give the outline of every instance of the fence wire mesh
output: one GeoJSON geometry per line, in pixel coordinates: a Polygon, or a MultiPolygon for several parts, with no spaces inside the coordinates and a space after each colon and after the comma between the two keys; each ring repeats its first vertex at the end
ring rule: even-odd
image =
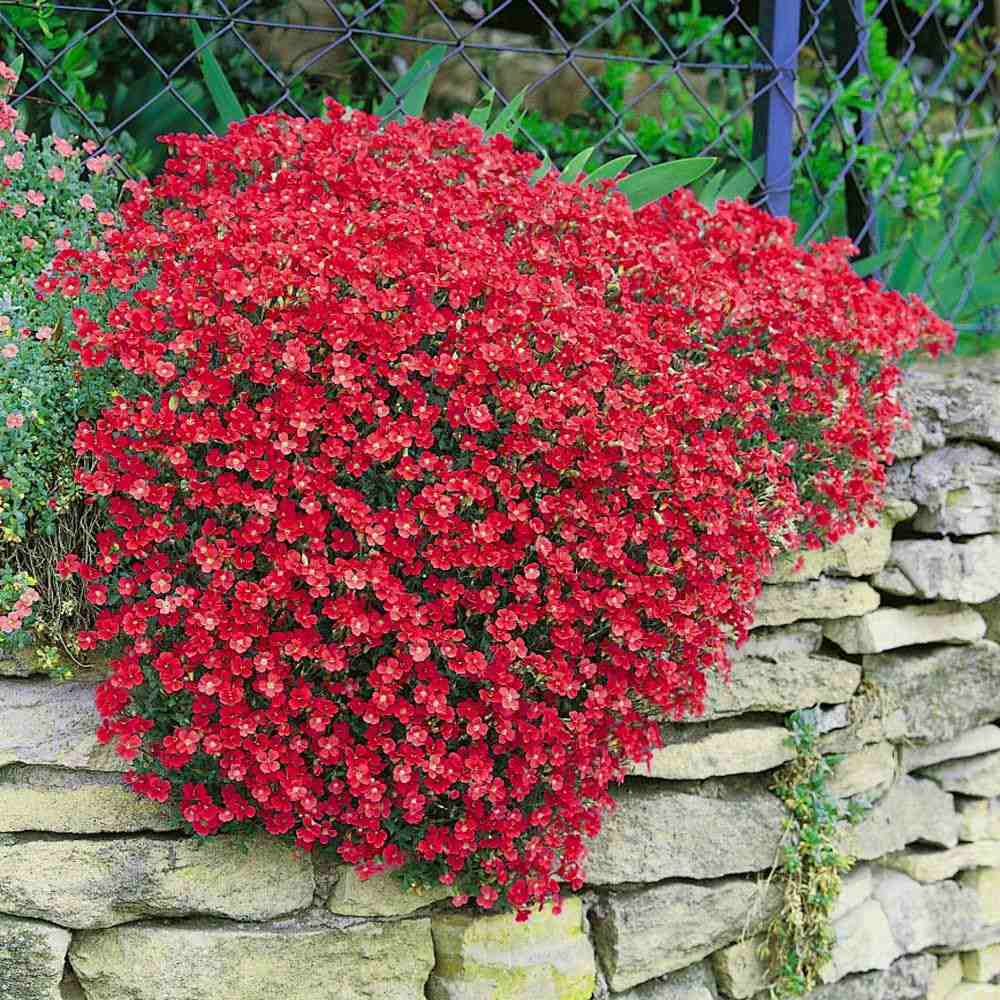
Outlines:
{"type": "Polygon", "coordinates": [[[518,142],[563,162],[592,145],[598,160],[633,153],[633,168],[682,156],[713,154],[727,166],[749,165],[761,179],[752,200],[794,217],[805,240],[847,233],[878,264],[888,285],[919,294],[968,333],[1000,334],[1000,30],[1000,0],[369,0],[159,0],[143,3],[130,0],[0,0],[0,47],[7,62],[22,52],[26,61],[16,98],[36,130],[80,134],[116,151],[130,172],[154,172],[163,162],[156,135],[219,127],[199,55],[210,49],[246,108],[317,115],[325,95],[357,107],[374,107],[422,52],[441,44],[448,52],[433,81],[427,114],[467,111],[491,88],[502,104],[524,89],[528,111],[518,142]]]}

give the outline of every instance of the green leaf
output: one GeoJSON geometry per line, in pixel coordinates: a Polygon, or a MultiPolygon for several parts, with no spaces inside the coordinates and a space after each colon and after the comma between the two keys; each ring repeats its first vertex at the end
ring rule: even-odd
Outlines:
{"type": "Polygon", "coordinates": [[[20,53],[10,64],[10,68],[13,70],[14,76],[13,84],[16,86],[22,72],[24,63],[24,54],[20,53]]]}
{"type": "Polygon", "coordinates": [[[587,178],[582,182],[582,187],[591,186],[596,184],[602,180],[614,177],[625,170],[630,163],[635,159],[635,155],[629,154],[611,160],[599,167],[589,174],[587,178]]]}
{"type": "Polygon", "coordinates": [[[448,47],[439,44],[432,47],[416,58],[408,70],[400,77],[395,86],[395,94],[390,93],[385,96],[375,109],[374,114],[387,120],[400,112],[411,117],[419,117],[422,113],[437,70],[448,54],[448,47]]]}
{"type": "Polygon", "coordinates": [[[665,196],[678,188],[689,184],[705,174],[716,162],[715,157],[695,157],[675,160],[644,169],[624,179],[619,183],[618,188],[628,199],[632,209],[636,210],[665,196]]]}
{"type": "Polygon", "coordinates": [[[469,121],[483,129],[487,127],[493,106],[495,92],[492,88],[474,109],[468,114],[469,121]]]}
{"type": "Polygon", "coordinates": [[[710,211],[714,209],[718,200],[720,190],[726,179],[726,175],[723,171],[719,171],[708,179],[698,194],[698,199],[703,206],[710,211]]]}
{"type": "Polygon", "coordinates": [[[891,256],[891,251],[886,250],[853,262],[852,266],[855,272],[858,276],[863,278],[871,275],[885,264],[891,256]]]}
{"type": "Polygon", "coordinates": [[[539,168],[532,174],[528,184],[533,187],[544,177],[551,167],[551,161],[547,152],[543,156],[543,161],[539,168]]]}
{"type": "Polygon", "coordinates": [[[499,134],[505,134],[512,137],[519,128],[522,115],[521,109],[527,90],[527,86],[510,101],[497,116],[489,127],[484,131],[484,138],[488,139],[499,134]]]}
{"type": "Polygon", "coordinates": [[[244,120],[247,116],[214,55],[205,45],[206,39],[197,22],[192,22],[192,33],[196,44],[200,49],[198,57],[207,88],[220,118],[223,129],[230,124],[244,120]]]}
{"type": "Polygon", "coordinates": [[[591,146],[577,153],[567,164],[560,175],[560,180],[566,183],[571,183],[583,172],[586,165],[589,161],[593,154],[595,147],[591,146]]]}
{"type": "Polygon", "coordinates": [[[761,181],[764,165],[764,158],[760,157],[749,165],[745,165],[736,170],[723,185],[718,194],[717,201],[729,201],[739,198],[746,198],[761,181]]]}

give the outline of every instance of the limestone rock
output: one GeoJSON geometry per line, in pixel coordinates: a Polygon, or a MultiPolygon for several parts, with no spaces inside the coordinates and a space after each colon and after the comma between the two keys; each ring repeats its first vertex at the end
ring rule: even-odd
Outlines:
{"type": "Polygon", "coordinates": [[[550,908],[533,915],[527,922],[517,923],[513,914],[482,915],[455,912],[435,914],[430,920],[436,961],[426,987],[427,1000],[476,1000],[486,996],[504,1000],[533,1000],[542,996],[554,1000],[590,1000],[596,981],[595,957],[589,940],[585,933],[582,907],[578,897],[564,900],[561,914],[555,915],[550,908]]]}
{"type": "Polygon", "coordinates": [[[947,1000],[1000,1000],[1000,985],[982,984],[965,982],[954,988],[948,995],[947,1000]]]}
{"type": "Polygon", "coordinates": [[[862,864],[856,866],[842,878],[841,890],[830,912],[830,921],[836,921],[861,905],[871,897],[874,886],[874,879],[872,866],[862,864]]]}
{"type": "Polygon", "coordinates": [[[954,847],[958,842],[958,830],[959,822],[952,797],[931,782],[904,776],[876,803],[861,822],[847,830],[849,850],[860,860],[873,860],[893,851],[897,851],[914,842],[921,841],[943,847],[954,847]]]}
{"type": "Polygon", "coordinates": [[[244,850],[234,837],[218,836],[202,841],[144,836],[94,839],[69,839],[32,835],[13,835],[0,842],[0,912],[43,919],[71,928],[104,927],[152,916],[218,915],[240,920],[264,920],[310,905],[315,885],[310,862],[270,837],[259,836],[244,850]]]}
{"type": "Polygon", "coordinates": [[[137,795],[124,785],[119,775],[107,772],[69,770],[64,768],[11,764],[0,769],[0,832],[36,831],[79,834],[136,832],[144,830],[167,831],[180,828],[180,818],[168,807],[137,795]]]}
{"type": "Polygon", "coordinates": [[[960,822],[959,836],[962,841],[970,842],[982,840],[1000,840],[1000,799],[985,800],[979,799],[967,799],[960,797],[955,800],[960,822]]]}
{"type": "Polygon", "coordinates": [[[362,880],[352,866],[339,866],[335,881],[327,900],[327,909],[338,915],[362,917],[382,917],[403,916],[451,897],[452,893],[446,886],[404,888],[393,873],[386,873],[362,880]]]}
{"type": "Polygon", "coordinates": [[[830,960],[820,971],[820,976],[824,983],[834,983],[853,973],[887,969],[903,953],[894,939],[889,923],[880,903],[874,899],[869,899],[836,921],[833,926],[835,939],[830,960]]]}
{"type": "Polygon", "coordinates": [[[959,955],[955,954],[940,959],[931,979],[926,996],[926,1000],[944,1000],[955,986],[961,982],[963,975],[962,962],[959,955]]]}
{"type": "Polygon", "coordinates": [[[807,1000],[924,1000],[936,964],[932,955],[917,955],[900,958],[884,971],[875,971],[851,975],[837,982],[819,987],[807,995],[807,1000]]]}
{"type": "Polygon", "coordinates": [[[129,766],[108,746],[99,744],[95,735],[100,719],[94,703],[95,678],[58,683],[45,679],[0,681],[0,767],[10,763],[48,765],[96,770],[124,771],[129,766]]]}
{"type": "Polygon", "coordinates": [[[893,526],[916,513],[916,507],[911,503],[889,503],[881,513],[875,526],[864,525],[827,548],[784,554],[776,560],[772,571],[764,581],[769,584],[795,583],[819,578],[823,574],[836,576],[863,577],[878,573],[885,565],[889,556],[893,526]]]}
{"type": "Polygon", "coordinates": [[[899,450],[899,440],[895,447],[897,456],[918,454],[925,449],[939,447],[949,441],[964,440],[1000,445],[1000,358],[992,354],[986,354],[976,359],[975,365],[962,358],[944,358],[919,363],[907,368],[898,396],[912,419],[912,427],[901,435],[904,451],[899,450]]]}
{"type": "Polygon", "coordinates": [[[850,700],[860,681],[862,672],[856,664],[831,657],[814,655],[798,655],[773,659],[751,657],[741,658],[733,662],[729,682],[724,681],[715,673],[709,674],[704,714],[692,722],[711,720],[753,712],[784,713],[822,703],[834,704],[850,700]]]}
{"type": "Polygon", "coordinates": [[[616,992],[684,967],[737,940],[744,932],[755,933],[775,914],[780,904],[780,892],[774,884],[768,889],[744,878],[703,882],[669,882],[636,892],[622,892],[609,895],[591,915],[595,945],[611,990],[616,992]]]}
{"type": "Polygon", "coordinates": [[[822,578],[818,580],[791,584],[765,585],[755,605],[754,627],[784,625],[803,619],[831,619],[866,614],[879,606],[879,595],[869,584],[859,581],[822,578]]]}
{"type": "Polygon", "coordinates": [[[994,867],[983,867],[961,872],[958,879],[960,885],[965,889],[975,893],[979,900],[984,920],[988,924],[1000,923],[1000,868],[994,867]]]}
{"type": "Polygon", "coordinates": [[[1000,976],[1000,943],[980,949],[964,952],[961,956],[961,969],[965,979],[975,982],[988,982],[1000,976]]]}
{"type": "Polygon", "coordinates": [[[790,734],[785,727],[774,722],[757,719],[727,719],[701,725],[679,725],[666,728],[664,732],[664,747],[654,750],[650,765],[633,764],[632,772],[639,776],[679,780],[695,780],[713,776],[759,772],[772,769],[791,759],[795,752],[787,743],[790,734]]]}
{"type": "Polygon", "coordinates": [[[931,742],[949,740],[970,729],[1000,717],[1000,645],[984,640],[968,646],[956,647],[945,646],[869,655],[864,658],[864,674],[892,704],[900,707],[905,715],[905,736],[911,740],[931,742]]]}
{"type": "Polygon", "coordinates": [[[777,660],[791,656],[812,654],[818,650],[822,641],[822,626],[819,622],[801,621],[784,626],[754,628],[740,647],[730,646],[729,651],[730,658],[734,660],[749,657],[777,660]]]}
{"type": "Polygon", "coordinates": [[[828,789],[833,796],[839,798],[846,798],[884,786],[891,784],[896,777],[897,761],[895,748],[888,742],[874,743],[855,752],[846,754],[835,767],[831,776],[827,783],[828,789]]]}
{"type": "Polygon", "coordinates": [[[739,1000],[754,996],[768,986],[769,972],[766,960],[762,953],[763,935],[739,940],[733,944],[714,952],[710,959],[718,986],[724,995],[739,1000]]]}
{"type": "Polygon", "coordinates": [[[893,498],[909,500],[918,504],[918,510],[912,522],[917,531],[936,534],[969,535],[981,534],[1000,530],[1000,455],[979,444],[948,445],[915,459],[904,460],[890,467],[888,474],[888,489],[893,498]]]}
{"type": "Polygon", "coordinates": [[[908,772],[943,762],[987,753],[1000,748],[1000,726],[988,725],[975,728],[952,739],[933,744],[905,746],[901,748],[901,763],[904,770],[908,772]]]}
{"type": "Polygon", "coordinates": [[[987,626],[987,630],[986,637],[991,640],[1000,643],[1000,598],[996,598],[981,605],[977,609],[983,617],[987,626]]]}
{"type": "Polygon", "coordinates": [[[0,650],[0,677],[12,677],[23,678],[35,675],[45,675],[49,674],[49,669],[39,658],[33,648],[29,647],[23,650],[0,650]]]}
{"type": "Polygon", "coordinates": [[[718,994],[713,974],[706,962],[699,962],[660,978],[643,983],[633,989],[615,995],[615,1000],[718,1000],[718,994]]]}
{"type": "Polygon", "coordinates": [[[300,919],[262,924],[233,924],[196,920],[179,923],[147,922],[76,934],[68,957],[90,1000],[245,1000],[279,997],[283,1000],[419,1000],[434,960],[429,921],[422,919],[332,927],[300,919]]]}
{"type": "Polygon", "coordinates": [[[764,788],[753,789],[727,800],[677,791],[653,781],[630,782],[616,794],[617,808],[604,819],[602,832],[589,842],[585,873],[587,882],[593,886],[640,882],[653,882],[668,878],[710,879],[732,874],[762,871],[770,867],[776,856],[784,822],[784,810],[779,801],[764,788]]]}
{"type": "Polygon", "coordinates": [[[873,584],[877,589],[902,596],[916,596],[928,599],[937,598],[976,604],[988,601],[1000,594],[1000,534],[989,534],[961,542],[955,542],[947,538],[933,539],[902,539],[894,541],[886,569],[875,577],[873,584]]]}
{"type": "Polygon", "coordinates": [[[66,955],[72,937],[67,930],[36,921],[0,915],[0,1000],[60,1000],[60,988],[66,955]]]}
{"type": "Polygon", "coordinates": [[[925,768],[921,773],[935,781],[945,790],[969,796],[988,798],[1000,795],[1000,749],[991,752],[958,760],[941,763],[925,768]]]}
{"type": "Polygon", "coordinates": [[[913,849],[891,854],[881,859],[881,865],[901,871],[919,882],[935,882],[953,877],[957,872],[968,869],[1000,865],[1000,841],[980,841],[975,843],[968,843],[944,850],[913,849]]]}
{"type": "Polygon", "coordinates": [[[982,639],[986,631],[985,621],[974,609],[951,603],[938,603],[897,608],[880,608],[866,615],[829,622],[824,626],[824,636],[849,654],[876,653],[905,646],[933,643],[966,644],[982,639]]]}
{"type": "Polygon", "coordinates": [[[976,893],[951,880],[924,885],[897,871],[884,870],[876,875],[873,897],[879,902],[888,921],[894,941],[904,953],[909,954],[936,947],[958,949],[984,924],[976,893]]]}
{"type": "MultiPolygon", "coordinates": [[[[872,744],[886,741],[895,742],[903,738],[907,726],[903,710],[875,691],[864,688],[847,703],[829,710],[830,714],[840,712],[844,715],[843,726],[834,727],[819,739],[819,747],[822,752],[840,754],[854,752],[872,744]]],[[[817,731],[823,732],[821,725],[817,731]]]]}

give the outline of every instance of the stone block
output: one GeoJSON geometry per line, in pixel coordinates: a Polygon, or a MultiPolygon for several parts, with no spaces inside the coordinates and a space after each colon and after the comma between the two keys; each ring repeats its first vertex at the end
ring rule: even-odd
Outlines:
{"type": "Polygon", "coordinates": [[[950,602],[939,602],[930,604],[895,608],[880,608],[865,615],[828,622],[824,627],[824,635],[848,654],[877,653],[902,647],[933,643],[966,644],[982,639],[986,631],[985,621],[975,610],[950,602]]]}
{"type": "Polygon", "coordinates": [[[100,719],[94,701],[94,691],[98,678],[93,677],[58,684],[47,679],[0,680],[0,767],[13,763],[99,770],[124,771],[129,766],[108,746],[98,743],[95,735],[100,719]]]}
{"type": "Polygon", "coordinates": [[[857,751],[844,755],[842,760],[836,765],[830,778],[827,783],[828,789],[833,796],[839,798],[846,798],[891,784],[895,779],[898,765],[895,747],[887,742],[872,744],[857,751]]]}
{"type": "Polygon", "coordinates": [[[983,984],[964,982],[952,990],[947,996],[947,1000],[1000,1000],[1000,985],[983,984]]]}
{"type": "Polygon", "coordinates": [[[633,989],[615,995],[615,1000],[719,1000],[713,973],[706,962],[700,962],[664,976],[641,984],[633,989]]]}
{"type": "Polygon", "coordinates": [[[961,953],[961,966],[962,974],[966,980],[977,982],[987,982],[1000,977],[1000,944],[996,945],[961,953]]]}
{"type": "Polygon", "coordinates": [[[992,641],[1000,643],[1000,597],[980,605],[977,609],[982,615],[987,625],[987,630],[986,637],[992,641]]]}
{"type": "Polygon", "coordinates": [[[976,893],[952,880],[923,885],[898,871],[885,870],[876,873],[873,898],[879,902],[888,922],[894,940],[904,954],[911,954],[933,948],[960,949],[984,924],[976,893]]]}
{"type": "Polygon", "coordinates": [[[900,958],[887,969],[850,975],[836,982],[819,987],[806,995],[809,1000],[923,1000],[935,966],[934,957],[929,955],[917,955],[900,958]]]}
{"type": "Polygon", "coordinates": [[[406,915],[451,897],[452,891],[443,885],[426,887],[417,885],[406,888],[400,882],[395,872],[388,872],[362,880],[353,866],[338,866],[327,901],[327,909],[338,915],[361,917],[389,917],[406,915]]]}
{"type": "Polygon", "coordinates": [[[831,657],[815,655],[795,655],[775,658],[743,657],[733,661],[729,679],[724,680],[714,672],[708,676],[705,711],[701,717],[692,717],[690,722],[700,722],[755,712],[785,713],[819,704],[835,704],[849,701],[861,680],[861,670],[855,663],[831,657]]]}
{"type": "Polygon", "coordinates": [[[960,871],[1000,865],[1000,841],[980,841],[973,843],[965,843],[947,850],[912,849],[887,855],[879,861],[882,865],[902,872],[919,882],[929,883],[951,878],[960,871]]]}
{"type": "Polygon", "coordinates": [[[983,754],[1000,748],[1000,726],[987,725],[975,728],[952,739],[936,743],[920,745],[906,745],[901,748],[901,762],[903,770],[909,772],[943,762],[983,754]]]}
{"type": "Polygon", "coordinates": [[[904,502],[890,504],[883,510],[874,526],[864,525],[832,545],[819,549],[783,554],[777,559],[771,572],[764,580],[769,584],[795,583],[819,578],[823,575],[854,577],[865,577],[879,572],[885,565],[889,557],[893,525],[910,518],[916,511],[915,505],[904,502]]]}
{"type": "Polygon", "coordinates": [[[939,959],[927,991],[926,1000],[945,1000],[950,991],[962,981],[963,975],[962,961],[959,955],[953,954],[939,959]]]}
{"type": "Polygon", "coordinates": [[[833,923],[834,943],[830,960],[819,972],[823,983],[834,983],[853,973],[888,969],[903,953],[893,936],[889,923],[880,903],[875,899],[869,899],[833,923]]]}
{"type": "Polygon", "coordinates": [[[36,921],[0,915],[0,1000],[61,1000],[60,987],[71,936],[68,930],[36,921]]]}
{"type": "Polygon", "coordinates": [[[964,536],[1000,531],[1000,455],[979,444],[959,444],[945,446],[915,459],[902,460],[889,468],[888,475],[888,489],[893,498],[909,500],[918,504],[918,510],[911,523],[918,532],[964,536]]]}
{"type": "Polygon", "coordinates": [[[954,847],[958,842],[959,819],[955,811],[952,797],[929,781],[904,776],[877,802],[857,826],[847,828],[847,844],[850,851],[860,860],[873,860],[918,841],[944,847],[954,847]]]}
{"type": "Polygon", "coordinates": [[[36,675],[48,675],[49,669],[37,654],[35,648],[29,647],[22,650],[6,650],[0,649],[0,678],[7,677],[24,678],[36,675]]]}
{"type": "Polygon", "coordinates": [[[962,871],[958,879],[960,885],[965,889],[976,894],[980,905],[984,921],[988,924],[1000,924],[1000,867],[984,867],[962,871]]]}
{"type": "Polygon", "coordinates": [[[864,656],[864,674],[891,704],[900,707],[905,717],[905,737],[911,740],[929,742],[950,740],[974,727],[994,721],[1000,714],[1000,645],[984,640],[967,646],[940,646],[864,656]]]}
{"type": "Polygon", "coordinates": [[[147,836],[70,839],[32,835],[13,835],[0,840],[0,912],[46,920],[71,928],[100,928],[148,917],[178,917],[203,913],[240,920],[264,920],[308,906],[313,901],[314,881],[311,862],[272,838],[263,835],[252,840],[248,846],[227,835],[201,841],[147,836]]]}
{"type": "Polygon", "coordinates": [[[696,780],[714,776],[760,772],[772,769],[793,758],[794,750],[788,745],[789,733],[784,726],[766,719],[726,719],[699,725],[676,725],[664,729],[664,746],[654,751],[649,765],[634,764],[631,773],[644,777],[679,780],[696,780]]]}
{"type": "Polygon", "coordinates": [[[986,534],[965,541],[955,542],[948,538],[899,539],[893,542],[890,556],[885,570],[875,576],[872,582],[877,589],[902,596],[914,596],[926,599],[941,599],[979,605],[1000,595],[1000,534],[986,534]]]}
{"type": "Polygon", "coordinates": [[[487,996],[499,1000],[533,1000],[540,997],[550,997],[554,1000],[589,1000],[596,987],[596,966],[593,950],[584,930],[584,919],[580,899],[570,898],[563,901],[562,911],[556,915],[551,908],[533,914],[527,922],[517,923],[512,913],[489,915],[461,912],[436,913],[430,920],[436,960],[426,987],[427,1000],[478,1000],[487,996]]]}
{"type": "Polygon", "coordinates": [[[817,580],[791,584],[765,585],[755,604],[753,627],[785,625],[803,619],[832,619],[866,614],[879,606],[879,595],[869,584],[860,581],[822,578],[817,580]]]}
{"type": "Polygon", "coordinates": [[[1000,796],[1000,750],[938,764],[922,769],[921,774],[933,780],[946,790],[964,795],[985,798],[1000,796]]]}
{"type": "Polygon", "coordinates": [[[730,798],[718,798],[678,791],[653,781],[632,779],[616,794],[617,808],[604,818],[601,833],[589,842],[585,873],[587,884],[602,885],[658,881],[669,878],[711,879],[733,874],[763,871],[773,864],[781,839],[785,814],[780,802],[762,786],[742,791],[730,798]]]}
{"type": "Polygon", "coordinates": [[[892,704],[885,698],[879,696],[877,692],[863,689],[847,703],[822,712],[821,716],[832,715],[842,716],[841,725],[829,727],[827,732],[820,738],[819,745],[822,752],[840,754],[854,752],[872,744],[886,741],[896,742],[902,739],[906,728],[905,716],[901,708],[892,704]]]}
{"type": "Polygon", "coordinates": [[[177,830],[180,826],[180,819],[175,810],[137,795],[124,785],[119,775],[109,772],[69,770],[65,768],[11,764],[0,769],[0,832],[39,831],[57,833],[84,834],[177,830]]]}
{"type": "Polygon", "coordinates": [[[703,882],[668,882],[639,891],[613,893],[604,898],[591,915],[595,945],[611,990],[617,992],[682,968],[737,940],[742,934],[758,931],[777,911],[782,895],[773,883],[769,889],[745,879],[723,879],[703,882]]]}
{"type": "Polygon", "coordinates": [[[873,871],[871,865],[859,864],[842,877],[841,890],[830,912],[830,921],[836,921],[845,916],[870,898],[874,887],[873,871]]]}
{"type": "Polygon", "coordinates": [[[956,800],[956,806],[959,817],[959,836],[961,840],[969,842],[981,840],[1000,840],[1000,799],[985,800],[981,799],[970,799],[959,796],[956,800]]]}
{"type": "Polygon", "coordinates": [[[761,627],[751,630],[745,642],[738,647],[731,645],[728,650],[731,659],[752,657],[775,660],[800,655],[807,655],[817,652],[822,642],[822,626],[819,622],[800,621],[788,625],[775,627],[761,627]]]}
{"type": "Polygon", "coordinates": [[[434,957],[428,919],[329,926],[300,918],[272,923],[238,924],[195,920],[178,923],[146,922],[75,934],[68,958],[90,1000],[251,1000],[277,998],[284,1000],[421,1000],[434,957]]]}
{"type": "Polygon", "coordinates": [[[763,935],[742,939],[713,953],[710,960],[719,989],[725,996],[739,1000],[752,997],[767,988],[769,981],[769,971],[766,959],[762,952],[764,943],[763,935]]]}

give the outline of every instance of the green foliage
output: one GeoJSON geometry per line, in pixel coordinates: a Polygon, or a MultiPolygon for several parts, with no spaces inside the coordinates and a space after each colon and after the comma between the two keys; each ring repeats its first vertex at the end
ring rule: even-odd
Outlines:
{"type": "Polygon", "coordinates": [[[841,890],[842,875],[851,869],[855,861],[842,847],[844,823],[856,823],[864,814],[864,807],[852,801],[844,808],[831,794],[827,783],[841,757],[823,754],[819,748],[817,728],[809,712],[793,712],[787,720],[790,735],[787,741],[797,756],[777,772],[771,789],[787,809],[784,837],[778,862],[771,876],[778,878],[783,894],[782,908],[767,928],[764,951],[772,972],[771,997],[804,996],[816,985],[818,973],[830,959],[834,940],[830,916],[841,890]]]}

